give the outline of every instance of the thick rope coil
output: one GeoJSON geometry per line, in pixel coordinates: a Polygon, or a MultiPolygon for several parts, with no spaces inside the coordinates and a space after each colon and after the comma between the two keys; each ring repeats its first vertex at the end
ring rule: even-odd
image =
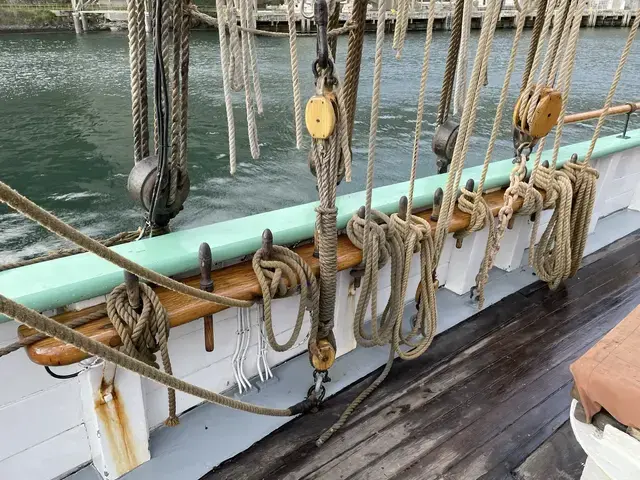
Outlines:
{"type": "MultiPolygon", "coordinates": [[[[166,310],[153,290],[147,285],[142,282],[139,286],[141,307],[140,311],[136,311],[130,304],[128,299],[126,285],[122,284],[114,288],[107,298],[107,312],[110,320],[122,341],[120,351],[155,368],[159,368],[155,354],[159,350],[165,374],[172,375],[172,370],[168,348],[168,341],[170,330],[170,324],[166,310]]],[[[177,426],[179,422],[176,412],[175,390],[169,387],[168,396],[169,416],[165,422],[166,426],[177,426]]]]}
{"type": "Polygon", "coordinates": [[[303,325],[305,311],[309,311],[311,322],[309,338],[309,350],[313,353],[318,353],[317,341],[318,337],[325,338],[330,334],[319,324],[319,305],[320,291],[314,274],[309,265],[294,252],[285,247],[273,245],[271,252],[267,253],[264,248],[257,251],[253,258],[253,268],[261,288],[263,297],[263,306],[265,330],[269,344],[274,351],[281,352],[288,350],[297,342],[303,325]],[[299,292],[300,296],[297,318],[291,336],[284,344],[280,344],[276,339],[273,328],[272,309],[272,300],[276,297],[284,297],[299,292]]]}
{"type": "Polygon", "coordinates": [[[227,122],[229,150],[230,172],[233,175],[236,171],[236,162],[235,123],[231,93],[232,87],[232,80],[230,77],[230,68],[231,56],[229,50],[228,40],[225,27],[228,22],[226,12],[226,5],[225,0],[216,0],[216,9],[218,13],[218,21],[221,22],[218,29],[221,57],[221,65],[227,122]]]}
{"type": "MultiPolygon", "coordinates": [[[[544,208],[554,207],[554,212],[537,246],[536,244],[540,215],[536,214],[530,239],[529,260],[539,278],[547,283],[551,289],[555,289],[563,282],[571,276],[571,263],[572,199],[573,193],[571,177],[564,172],[556,172],[556,165],[564,124],[564,118],[570,92],[571,82],[575,61],[580,24],[585,3],[581,0],[569,3],[564,20],[565,24],[561,42],[566,44],[562,61],[554,58],[554,64],[561,64],[559,85],[562,97],[562,104],[556,129],[551,166],[548,168],[539,162],[546,139],[542,139],[537,152],[531,179],[529,183],[545,192],[544,208]]],[[[545,79],[548,84],[555,76],[555,72],[551,72],[552,78],[545,79]]]]}
{"type": "Polygon", "coordinates": [[[294,118],[296,142],[296,148],[300,149],[302,145],[303,134],[302,107],[300,90],[299,73],[297,50],[297,43],[296,20],[294,0],[287,0],[287,17],[289,33],[290,54],[292,81],[294,109],[294,118]]]}
{"type": "MultiPolygon", "coordinates": [[[[0,348],[0,358],[23,348],[27,347],[47,338],[48,336],[41,333],[37,333],[0,348]]],[[[102,308],[87,315],[70,321],[65,323],[66,326],[71,329],[75,329],[88,323],[105,317],[107,313],[106,309],[102,308]]]]}
{"type": "MultiPolygon", "coordinates": [[[[253,159],[258,159],[260,155],[259,143],[258,139],[251,80],[250,77],[250,43],[248,34],[243,34],[241,40],[242,79],[245,96],[246,116],[247,120],[248,134],[251,155],[253,159]]],[[[248,16],[244,4],[244,0],[235,0],[240,16],[241,26],[246,27],[248,24],[248,16]]]]}
{"type": "MultiPolygon", "coordinates": [[[[555,289],[571,275],[571,235],[572,225],[571,218],[572,214],[571,209],[572,185],[569,177],[561,172],[540,166],[540,170],[537,181],[548,196],[555,197],[555,202],[553,214],[535,250],[532,263],[536,273],[541,280],[547,282],[551,289],[555,289]]],[[[536,238],[532,236],[532,243],[536,238]]]]}

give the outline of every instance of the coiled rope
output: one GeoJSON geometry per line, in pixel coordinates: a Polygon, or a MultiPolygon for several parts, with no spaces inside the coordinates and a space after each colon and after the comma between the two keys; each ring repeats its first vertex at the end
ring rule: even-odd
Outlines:
{"type": "Polygon", "coordinates": [[[519,44],[529,10],[529,1],[522,8],[519,3],[516,24],[516,30],[512,44],[510,55],[494,119],[492,130],[484,160],[481,174],[476,192],[470,191],[463,187],[458,202],[458,209],[470,215],[469,227],[465,230],[456,234],[456,238],[463,238],[472,232],[487,228],[489,232],[485,254],[476,278],[476,292],[479,308],[483,307],[485,286],[488,280],[488,273],[492,266],[494,258],[492,254],[499,241],[493,215],[483,196],[484,186],[489,165],[492,159],[494,147],[499,133],[504,109],[507,100],[509,87],[514,69],[519,44]]]}
{"type": "MultiPolygon", "coordinates": [[[[170,329],[170,323],[166,310],[151,287],[143,283],[139,284],[140,304],[138,310],[130,304],[127,293],[125,283],[114,288],[107,298],[107,314],[122,342],[120,350],[129,357],[134,358],[155,368],[160,368],[156,361],[155,352],[160,351],[164,372],[169,375],[173,375],[168,348],[168,341],[170,329]]],[[[169,416],[165,422],[166,426],[177,426],[179,422],[176,412],[176,403],[175,392],[174,388],[168,388],[168,396],[169,416]]]]}
{"type": "MultiPolygon", "coordinates": [[[[560,70],[560,88],[562,96],[562,104],[556,129],[551,165],[548,167],[540,163],[540,158],[544,144],[544,137],[538,150],[534,167],[535,171],[533,185],[545,191],[544,208],[554,207],[554,212],[537,246],[535,246],[539,222],[539,214],[536,215],[530,241],[530,262],[539,278],[547,283],[551,289],[555,289],[565,280],[571,276],[571,252],[572,182],[565,170],[558,172],[556,168],[566,109],[571,87],[571,80],[575,63],[579,31],[583,11],[586,5],[585,1],[577,1],[570,4],[566,22],[570,24],[569,28],[564,28],[565,32],[570,32],[568,41],[563,42],[565,35],[563,31],[561,43],[566,45],[566,49],[560,70]]],[[[546,80],[552,82],[556,72],[551,72],[552,77],[546,80]]]]}
{"type": "Polygon", "coordinates": [[[407,212],[404,219],[395,214],[390,217],[371,209],[380,93],[386,12],[383,8],[378,11],[372,102],[370,124],[365,213],[355,214],[348,223],[347,234],[354,245],[362,249],[364,273],[353,325],[354,335],[359,345],[366,347],[390,344],[389,358],[383,371],[369,387],[359,394],[343,413],[335,424],[323,433],[315,443],[320,446],[342,427],[359,404],[367,398],[388,375],[396,354],[405,359],[416,358],[428,348],[436,332],[435,288],[430,261],[433,255],[433,244],[429,223],[411,214],[413,191],[417,168],[418,148],[420,137],[435,13],[435,0],[430,0],[429,12],[419,97],[407,212]],[[404,304],[412,258],[416,250],[420,252],[421,264],[421,279],[416,298],[419,309],[410,332],[405,334],[402,328],[404,304]],[[389,300],[379,320],[377,305],[378,283],[378,271],[391,258],[391,291],[389,300]],[[371,335],[367,334],[365,328],[365,317],[369,304],[371,311],[371,335]],[[381,221],[382,225],[377,224],[376,219],[381,221]],[[407,345],[409,350],[403,349],[407,345]]]}
{"type": "MultiPolygon", "coordinates": [[[[310,312],[311,324],[309,343],[316,348],[319,325],[319,301],[320,291],[314,274],[309,265],[294,252],[282,246],[273,245],[268,252],[264,247],[257,251],[253,258],[252,265],[262,291],[264,322],[267,339],[272,349],[278,352],[283,352],[291,348],[298,339],[302,328],[305,310],[310,312]],[[273,328],[272,309],[271,305],[273,298],[286,296],[299,290],[300,298],[297,317],[290,338],[283,345],[276,340],[273,328]]],[[[325,338],[329,334],[324,329],[320,334],[325,338]]]]}
{"type": "Polygon", "coordinates": [[[571,220],[572,227],[571,244],[571,274],[575,275],[580,265],[583,256],[594,206],[598,173],[591,165],[591,158],[602,128],[611,105],[625,65],[629,55],[640,24],[640,8],[635,12],[635,18],[619,61],[610,89],[608,93],[588,150],[582,162],[565,164],[567,171],[571,172],[570,177],[575,176],[574,185],[574,193],[571,220]]]}

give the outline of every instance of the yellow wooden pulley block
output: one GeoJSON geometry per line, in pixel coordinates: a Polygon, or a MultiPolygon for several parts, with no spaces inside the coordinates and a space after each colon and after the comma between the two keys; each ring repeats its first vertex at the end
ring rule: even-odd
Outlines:
{"type": "Polygon", "coordinates": [[[320,339],[317,343],[318,350],[315,354],[308,352],[313,366],[317,370],[324,371],[329,369],[335,361],[336,355],[336,351],[332,344],[326,339],[320,339]]]}
{"type": "Polygon", "coordinates": [[[550,87],[544,87],[541,92],[537,103],[535,107],[531,123],[527,122],[527,114],[521,118],[519,114],[522,103],[526,102],[525,112],[529,112],[530,104],[532,100],[535,85],[531,90],[522,94],[519,98],[514,109],[513,120],[514,125],[534,138],[541,138],[547,135],[556,124],[559,116],[562,105],[562,97],[560,92],[550,87]]]}
{"type": "Polygon", "coordinates": [[[313,139],[326,139],[331,136],[335,129],[336,119],[336,115],[334,106],[330,96],[317,95],[310,98],[306,106],[305,113],[305,118],[306,126],[313,139]]]}

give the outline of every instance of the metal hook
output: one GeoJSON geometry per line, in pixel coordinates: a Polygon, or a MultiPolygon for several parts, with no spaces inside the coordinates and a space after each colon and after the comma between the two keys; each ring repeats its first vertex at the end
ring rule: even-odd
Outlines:
{"type": "Polygon", "coordinates": [[[314,4],[314,15],[317,28],[317,43],[316,47],[317,59],[317,66],[325,70],[329,64],[329,50],[327,33],[328,19],[329,15],[327,1],[325,0],[316,0],[314,4]]]}

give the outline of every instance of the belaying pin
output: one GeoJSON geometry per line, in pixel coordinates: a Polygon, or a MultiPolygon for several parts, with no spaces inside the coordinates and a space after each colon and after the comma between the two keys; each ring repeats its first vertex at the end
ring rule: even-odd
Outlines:
{"type": "Polygon", "coordinates": [[[402,196],[399,201],[398,211],[398,215],[401,220],[405,221],[407,220],[408,200],[406,196],[402,196]]]}
{"type": "Polygon", "coordinates": [[[433,202],[432,213],[430,217],[431,221],[437,222],[440,214],[443,197],[443,190],[439,186],[434,193],[433,198],[433,202]]]}
{"type": "MultiPolygon", "coordinates": [[[[465,185],[465,189],[469,192],[473,192],[475,187],[475,183],[473,179],[468,179],[465,185]]],[[[463,237],[457,237],[456,240],[456,247],[457,249],[461,249],[463,244],[463,237]]],[[[460,194],[463,195],[463,193],[460,194]]]]}
{"type": "Polygon", "coordinates": [[[127,297],[130,305],[134,310],[138,310],[141,306],[140,289],[139,284],[139,280],[137,276],[131,272],[125,271],[124,276],[127,297]]]}
{"type": "Polygon", "coordinates": [[[264,229],[262,236],[262,248],[264,255],[264,260],[269,260],[272,254],[273,248],[273,235],[270,229],[264,229]]]}
{"type": "MultiPolygon", "coordinates": [[[[200,244],[199,253],[200,281],[200,289],[209,292],[213,292],[214,288],[214,284],[211,278],[212,262],[212,256],[210,246],[205,242],[200,244]]],[[[206,315],[203,317],[204,325],[204,331],[205,349],[208,353],[214,350],[214,334],[213,315],[206,315]]]]}

